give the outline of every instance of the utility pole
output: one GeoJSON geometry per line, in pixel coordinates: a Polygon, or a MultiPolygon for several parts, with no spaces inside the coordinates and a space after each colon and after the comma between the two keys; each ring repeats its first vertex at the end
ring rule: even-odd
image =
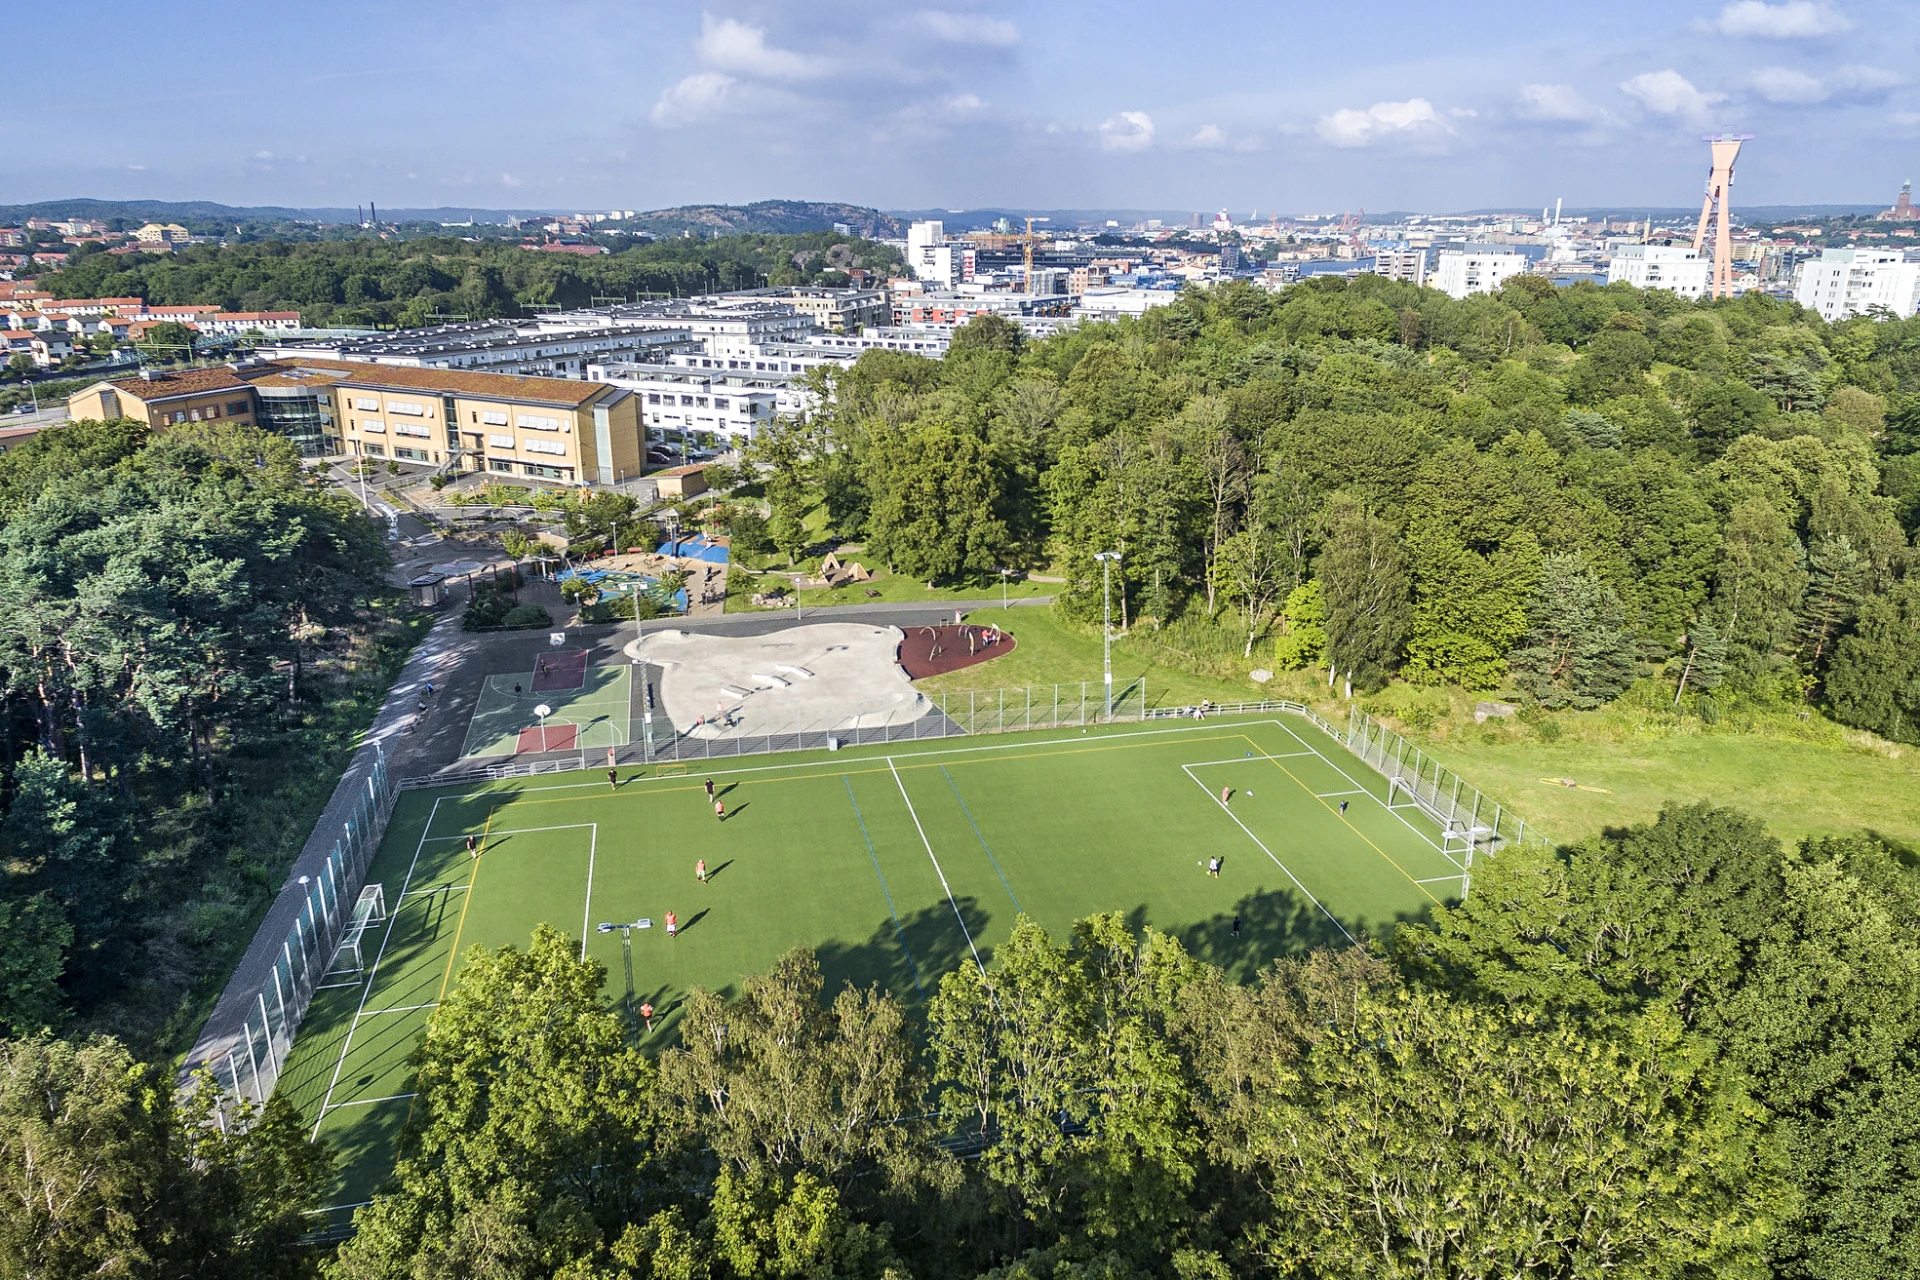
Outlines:
{"type": "Polygon", "coordinates": [[[1111,721],[1113,709],[1113,680],[1111,662],[1110,583],[1111,564],[1123,558],[1120,551],[1096,552],[1094,558],[1103,564],[1103,668],[1105,720],[1111,721]]]}

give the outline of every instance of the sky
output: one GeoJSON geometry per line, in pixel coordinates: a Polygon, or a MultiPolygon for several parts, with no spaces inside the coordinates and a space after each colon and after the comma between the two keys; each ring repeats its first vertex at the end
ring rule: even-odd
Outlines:
{"type": "Polygon", "coordinates": [[[1687,207],[1700,200],[1709,132],[1749,133],[1733,193],[1739,205],[1890,202],[1903,178],[1920,175],[1920,4],[1862,0],[1618,0],[1583,6],[1381,1],[1365,5],[1179,0],[1017,4],[996,0],[493,4],[487,0],[91,2],[83,7],[23,4],[7,23],[17,66],[32,63],[0,117],[0,204],[70,197],[200,199],[243,205],[614,209],[779,198],[843,201],[892,209],[943,207],[1229,209],[1235,214],[1569,206],[1687,207]]]}

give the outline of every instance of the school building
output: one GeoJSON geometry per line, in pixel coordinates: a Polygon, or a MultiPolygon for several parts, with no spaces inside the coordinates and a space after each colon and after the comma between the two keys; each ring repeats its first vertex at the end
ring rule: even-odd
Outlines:
{"type": "Polygon", "coordinates": [[[95,384],[68,398],[71,419],[133,418],[156,429],[196,422],[230,420],[259,426],[288,436],[306,457],[360,457],[572,484],[614,484],[641,475],[645,464],[640,397],[628,388],[573,380],[305,359],[252,360],[206,369],[155,370],[95,384]]]}

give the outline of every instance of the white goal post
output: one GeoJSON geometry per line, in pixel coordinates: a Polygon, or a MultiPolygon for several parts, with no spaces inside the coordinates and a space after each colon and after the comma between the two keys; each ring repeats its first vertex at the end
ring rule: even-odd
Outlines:
{"type": "Polygon", "coordinates": [[[1457,814],[1451,814],[1421,795],[1415,783],[1402,776],[1389,776],[1388,805],[1390,809],[1410,806],[1416,808],[1440,827],[1442,852],[1450,856],[1459,855],[1470,860],[1475,847],[1491,847],[1498,835],[1486,825],[1472,825],[1457,814]]]}
{"type": "Polygon", "coordinates": [[[342,937],[328,975],[356,975],[363,971],[362,940],[371,926],[386,919],[387,913],[383,884],[374,881],[362,888],[342,933],[342,937]]]}

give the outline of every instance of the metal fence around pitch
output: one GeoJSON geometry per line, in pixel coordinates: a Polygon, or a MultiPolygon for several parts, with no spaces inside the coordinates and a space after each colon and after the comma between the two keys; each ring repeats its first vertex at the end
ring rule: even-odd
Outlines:
{"type": "Polygon", "coordinates": [[[376,742],[373,763],[339,837],[318,874],[307,879],[305,898],[267,977],[253,994],[240,1032],[225,1053],[205,1065],[231,1102],[220,1107],[219,1119],[224,1128],[235,1103],[243,1101],[262,1107],[272,1092],[308,1006],[332,963],[370,864],[384,834],[398,791],[383,753],[376,742]]]}
{"type": "Polygon", "coordinates": [[[1352,752],[1389,780],[1389,804],[1411,804],[1439,824],[1446,836],[1461,843],[1470,857],[1473,851],[1492,852],[1507,844],[1549,838],[1536,827],[1530,830],[1526,822],[1499,803],[1489,798],[1355,705],[1350,707],[1347,731],[1338,736],[1352,752]]]}

